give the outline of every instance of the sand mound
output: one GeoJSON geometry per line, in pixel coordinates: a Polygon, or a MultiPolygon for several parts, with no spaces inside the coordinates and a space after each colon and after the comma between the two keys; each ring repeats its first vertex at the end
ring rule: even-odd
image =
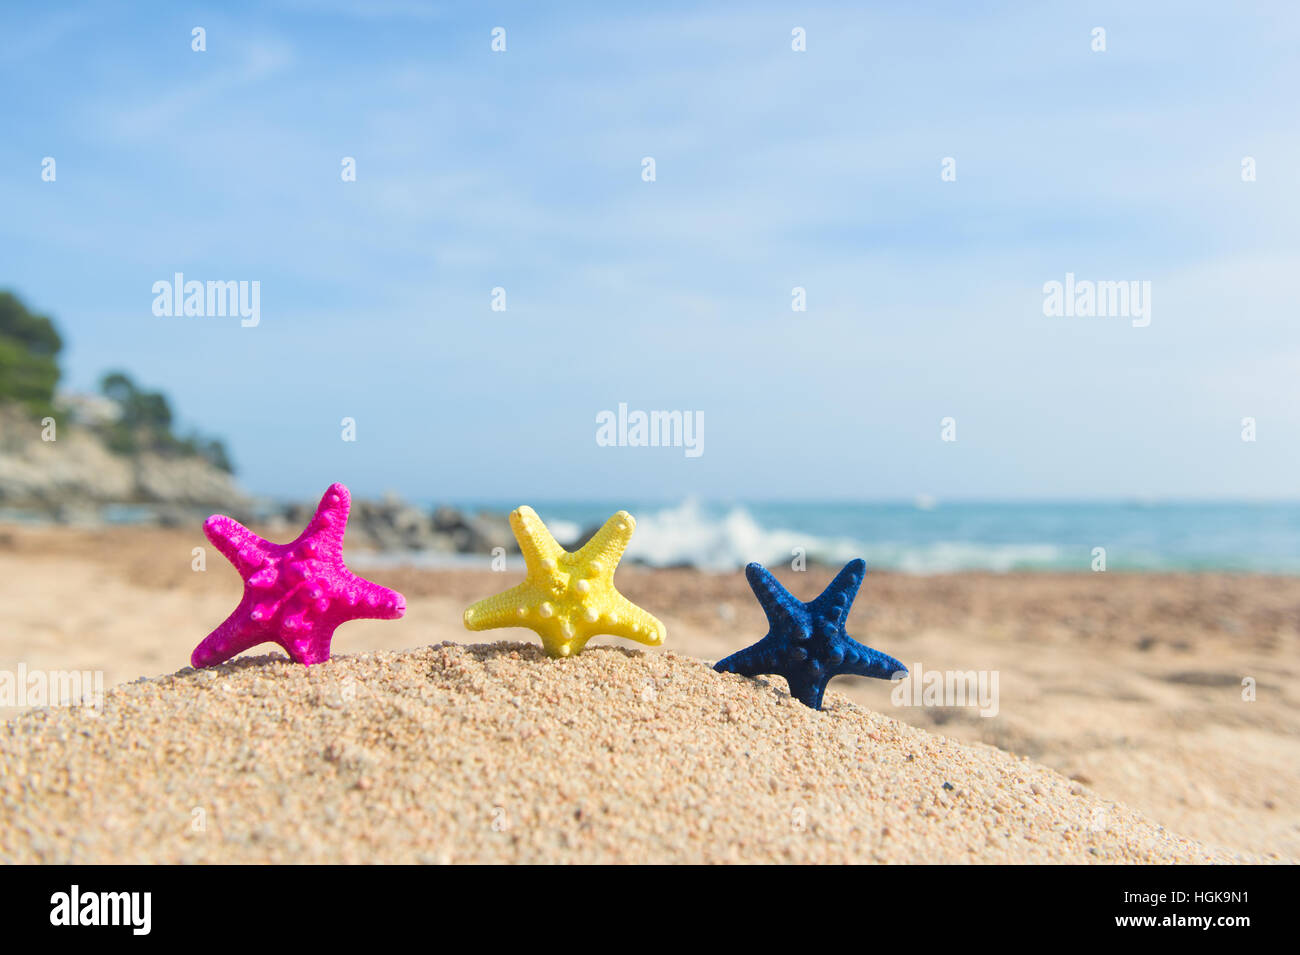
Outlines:
{"type": "Polygon", "coordinates": [[[16,862],[714,862],[741,861],[850,862],[1196,862],[1233,860],[1106,801],[1046,768],[989,747],[954,742],[858,707],[831,690],[820,714],[790,699],[780,677],[765,683],[713,672],[701,660],[596,646],[573,660],[549,660],[533,645],[498,643],[345,656],[307,669],[277,657],[244,658],[218,668],[138,681],[109,691],[102,710],[40,709],[0,726],[0,857],[16,862]]]}

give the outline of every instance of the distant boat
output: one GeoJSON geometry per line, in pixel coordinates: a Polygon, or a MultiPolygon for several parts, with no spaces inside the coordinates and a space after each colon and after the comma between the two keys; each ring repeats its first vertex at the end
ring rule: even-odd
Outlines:
{"type": "Polygon", "coordinates": [[[938,502],[934,496],[927,494],[917,494],[914,499],[914,506],[917,510],[928,511],[935,509],[938,502]]]}

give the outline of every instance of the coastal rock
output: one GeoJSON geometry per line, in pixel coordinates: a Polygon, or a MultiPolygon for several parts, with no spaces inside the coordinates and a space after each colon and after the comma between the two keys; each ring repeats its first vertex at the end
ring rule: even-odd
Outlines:
{"type": "Polygon", "coordinates": [[[440,533],[450,533],[462,526],[464,518],[460,511],[452,507],[446,506],[439,506],[433,511],[432,520],[434,529],[440,533]]]}
{"type": "Polygon", "coordinates": [[[237,516],[247,515],[252,505],[227,473],[198,457],[165,457],[152,453],[133,456],[114,454],[93,432],[70,424],[55,424],[54,440],[44,440],[42,423],[11,409],[0,411],[0,506],[37,512],[62,522],[87,523],[110,505],[137,505],[205,512],[220,511],[237,516]]]}
{"type": "Polygon", "coordinates": [[[203,508],[230,511],[246,509],[247,500],[235,484],[232,476],[198,457],[178,458],[165,458],[155,454],[142,454],[133,460],[135,499],[166,504],[199,506],[203,508]]]}
{"type": "MultiPolygon", "coordinates": [[[[480,537],[471,532],[465,518],[452,508],[439,508],[431,514],[405,502],[391,491],[378,500],[362,500],[354,502],[349,541],[358,546],[387,551],[423,551],[440,553],[473,552],[481,545],[480,537]]],[[[294,505],[286,511],[286,517],[290,522],[301,517],[305,507],[294,505]]]]}
{"type": "MultiPolygon", "coordinates": [[[[113,453],[95,432],[73,422],[58,422],[53,440],[42,440],[43,424],[18,410],[0,408],[0,508],[28,512],[62,524],[89,525],[126,518],[172,527],[198,527],[209,514],[220,513],[248,524],[256,516],[286,528],[306,526],[313,514],[312,502],[293,502],[268,515],[240,490],[231,475],[197,456],[175,457],[151,452],[129,455],[113,453]]],[[[350,546],[381,551],[487,554],[500,547],[519,553],[506,514],[466,513],[446,505],[429,512],[390,492],[379,499],[354,501],[348,540],[350,546]]]]}
{"type": "Polygon", "coordinates": [[[600,530],[601,524],[598,523],[589,525],[583,528],[576,539],[569,544],[565,545],[566,549],[570,551],[576,551],[589,542],[596,532],[600,530]]]}
{"type": "Polygon", "coordinates": [[[511,529],[507,515],[480,512],[465,519],[463,535],[464,545],[462,552],[475,553],[489,553],[497,547],[504,548],[507,553],[519,553],[519,548],[511,529]]]}
{"type": "Polygon", "coordinates": [[[350,536],[360,544],[363,537],[365,546],[381,550],[394,550],[417,549],[421,546],[421,537],[431,529],[427,523],[421,520],[422,515],[417,510],[413,513],[393,495],[389,494],[379,501],[369,500],[360,500],[353,503],[349,532],[350,536]]]}
{"type": "Polygon", "coordinates": [[[88,502],[127,501],[133,499],[135,487],[134,473],[130,462],[111,453],[96,439],[89,434],[66,430],[53,441],[42,441],[36,428],[31,436],[6,426],[0,445],[0,505],[54,512],[63,504],[80,504],[88,502]]]}
{"type": "Polygon", "coordinates": [[[437,533],[446,536],[455,551],[461,553],[490,553],[495,547],[502,547],[509,553],[518,553],[519,549],[512,533],[507,515],[484,512],[468,515],[453,507],[439,506],[432,514],[432,526],[437,533]]]}

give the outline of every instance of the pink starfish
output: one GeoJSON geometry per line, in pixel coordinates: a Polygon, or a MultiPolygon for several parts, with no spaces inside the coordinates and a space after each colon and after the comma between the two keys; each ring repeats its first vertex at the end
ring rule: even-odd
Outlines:
{"type": "Polygon", "coordinates": [[[236,568],[245,582],[244,597],[233,613],[195,648],[190,661],[196,669],[219,664],[255,645],[269,641],[279,644],[295,662],[309,665],[329,660],[333,632],[341,623],[360,618],[397,619],[406,609],[404,596],[352,574],[342,562],[342,541],[350,507],[350,493],[340,482],[327,489],[308,527],[291,544],[281,545],[266,541],[231,518],[214,514],[203,523],[206,536],[236,568]]]}

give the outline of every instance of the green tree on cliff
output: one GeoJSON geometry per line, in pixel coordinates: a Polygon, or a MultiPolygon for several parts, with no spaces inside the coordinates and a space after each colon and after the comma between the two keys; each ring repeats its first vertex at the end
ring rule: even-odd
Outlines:
{"type": "Polygon", "coordinates": [[[173,415],[168,401],[162,393],[140,389],[124,372],[114,371],[102,376],[100,387],[101,393],[119,406],[121,413],[117,420],[103,429],[105,439],[111,449],[119,453],[130,454],[147,451],[178,456],[198,455],[222,470],[230,473],[233,469],[221,440],[205,438],[194,432],[182,439],[173,433],[173,415]]]}
{"type": "Polygon", "coordinates": [[[18,402],[37,416],[52,415],[54,394],[60,375],[57,358],[62,346],[62,340],[49,317],[32,313],[18,297],[7,291],[0,291],[0,402],[18,402]]]}
{"type": "MultiPolygon", "coordinates": [[[[64,342],[49,317],[31,312],[15,294],[0,290],[0,405],[16,403],[37,417],[55,416],[54,394],[61,374],[57,359],[64,342]]],[[[111,449],[124,455],[147,451],[174,456],[196,455],[227,472],[234,471],[222,441],[192,433],[183,439],[173,432],[173,413],[164,394],[139,388],[123,371],[106,373],[101,382],[101,392],[120,407],[119,420],[94,427],[111,449]]]]}

